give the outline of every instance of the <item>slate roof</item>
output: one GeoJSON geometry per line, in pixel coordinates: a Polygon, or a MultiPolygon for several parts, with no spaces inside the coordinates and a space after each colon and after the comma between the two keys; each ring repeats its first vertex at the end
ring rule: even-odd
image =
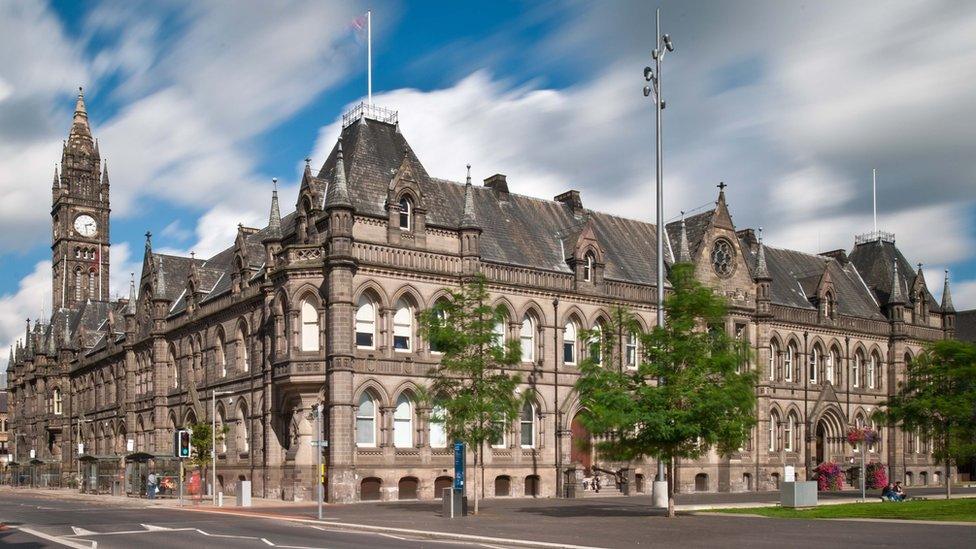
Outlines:
{"type": "MultiPolygon", "coordinates": [[[[609,259],[604,275],[608,279],[653,285],[656,260],[655,228],[652,224],[586,209],[576,214],[564,203],[511,193],[500,193],[485,186],[472,186],[472,196],[476,219],[483,230],[480,247],[482,258],[486,261],[572,273],[565,259],[571,254],[576,235],[587,219],[592,222],[595,235],[609,259]]],[[[343,129],[342,142],[349,194],[357,213],[384,217],[389,185],[405,158],[423,195],[420,202],[427,208],[426,225],[457,230],[464,210],[464,183],[430,177],[397,128],[390,124],[367,119],[343,129]]],[[[334,181],[337,150],[335,146],[319,173],[319,177],[327,181],[334,181]]]]}
{"type": "MultiPolygon", "coordinates": [[[[825,270],[828,269],[835,294],[836,311],[840,314],[868,319],[885,320],[879,306],[862,280],[855,266],[850,263],[844,263],[832,258],[764,245],[767,268],[771,278],[770,289],[770,299],[773,304],[813,310],[817,309],[810,299],[816,297],[818,287],[825,270]]],[[[755,273],[756,254],[746,242],[740,240],[750,269],[755,273]]]]}
{"type": "Polygon", "coordinates": [[[0,413],[8,413],[8,394],[6,390],[0,390],[0,413]]]}
{"type": "Polygon", "coordinates": [[[960,340],[976,343],[976,309],[971,310],[956,312],[956,338],[960,340]]]}
{"type": "MultiPolygon", "coordinates": [[[[716,210],[714,208],[707,211],[685,218],[686,233],[687,235],[689,248],[692,258],[696,257],[706,232],[711,222],[716,210]]],[[[681,220],[666,224],[665,228],[670,241],[676,245],[680,242],[681,220]]]]}
{"type": "MultiPolygon", "coordinates": [[[[893,242],[878,240],[856,245],[850,254],[850,259],[860,273],[880,304],[887,304],[891,294],[893,277],[894,261],[898,261],[898,275],[904,296],[908,297],[917,275],[916,269],[905,257],[893,242]]],[[[931,312],[936,313],[942,312],[940,306],[926,286],[926,298],[931,312]]]]}

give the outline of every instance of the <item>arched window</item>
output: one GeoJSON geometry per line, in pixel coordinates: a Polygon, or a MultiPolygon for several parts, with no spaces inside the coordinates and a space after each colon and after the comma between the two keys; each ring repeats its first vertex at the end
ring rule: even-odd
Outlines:
{"type": "MultiPolygon", "coordinates": [[[[433,310],[433,314],[437,319],[439,323],[443,323],[447,317],[444,307],[448,305],[445,299],[440,299],[435,304],[433,310]]],[[[443,349],[437,341],[431,340],[430,343],[430,351],[433,353],[442,353],[443,349]]]]}
{"type": "Polygon", "coordinates": [[[502,318],[497,321],[493,327],[494,344],[500,347],[504,347],[506,342],[506,331],[505,327],[507,323],[507,318],[502,318]]]}
{"type": "Polygon", "coordinates": [[[301,313],[301,351],[319,351],[319,325],[318,312],[309,300],[303,300],[300,307],[301,313]]]}
{"type": "Polygon", "coordinates": [[[787,422],[784,428],[784,446],[786,451],[794,451],[794,440],[797,424],[797,420],[794,412],[789,412],[787,422]]]}
{"type": "Polygon", "coordinates": [[[779,417],[777,412],[774,410],[770,412],[770,417],[768,429],[769,440],[769,444],[768,448],[770,452],[774,452],[778,450],[777,437],[777,430],[779,422],[779,417]]]}
{"type": "Polygon", "coordinates": [[[588,282],[591,282],[593,279],[594,257],[593,252],[588,252],[585,256],[585,261],[583,269],[583,279],[588,282]]]}
{"type": "Polygon", "coordinates": [[[376,409],[374,401],[368,392],[364,392],[359,400],[358,407],[356,413],[356,438],[358,446],[369,447],[376,447],[376,409]]]}
{"type": "Polygon", "coordinates": [[[216,361],[221,377],[225,377],[227,375],[226,348],[226,344],[224,336],[222,332],[218,332],[215,351],[216,355],[216,361]]]}
{"type": "Polygon", "coordinates": [[[180,384],[180,377],[179,368],[176,361],[176,354],[174,345],[170,343],[167,357],[168,365],[170,372],[170,377],[172,381],[172,388],[179,388],[180,384]]]}
{"type": "Polygon", "coordinates": [[[594,328],[588,343],[590,358],[595,364],[602,364],[602,358],[603,330],[601,325],[597,324],[594,328]]]}
{"type": "Polygon", "coordinates": [[[396,407],[394,413],[394,446],[400,448],[409,448],[413,446],[413,419],[412,406],[410,400],[406,394],[401,394],[397,400],[396,407]]]}
{"type": "Polygon", "coordinates": [[[55,387],[53,391],[53,413],[56,415],[62,415],[63,411],[63,403],[62,396],[60,388],[55,387]]]}
{"type": "Polygon", "coordinates": [[[404,352],[408,352],[412,350],[413,319],[412,311],[410,307],[404,300],[400,300],[397,305],[393,320],[393,344],[395,351],[404,352]]]}
{"type": "Polygon", "coordinates": [[[876,386],[876,379],[878,364],[878,359],[876,353],[872,353],[870,359],[868,363],[866,375],[867,379],[867,387],[870,389],[874,389],[876,386]]]}
{"type": "Polygon", "coordinates": [[[520,426],[521,448],[535,448],[535,409],[532,403],[526,401],[522,408],[520,416],[520,426]]]}
{"type": "Polygon", "coordinates": [[[88,274],[88,293],[89,297],[95,296],[96,289],[95,274],[96,274],[94,270],[90,270],[88,274]]]}
{"type": "Polygon", "coordinates": [[[247,408],[245,404],[241,402],[238,409],[238,421],[236,433],[236,445],[238,453],[244,453],[249,452],[249,438],[248,425],[247,408]]]}
{"type": "Polygon", "coordinates": [[[768,369],[768,377],[770,381],[775,381],[776,377],[776,364],[778,352],[778,347],[775,341],[770,341],[770,351],[768,369]]]}
{"type": "Polygon", "coordinates": [[[82,271],[80,267],[75,269],[75,285],[74,292],[76,301],[80,301],[82,298],[82,280],[83,282],[82,271]]]}
{"type": "Polygon", "coordinates": [[[828,318],[833,318],[835,311],[835,303],[833,295],[831,292],[826,292],[824,300],[824,315],[828,318]]]}
{"type": "Polygon", "coordinates": [[[625,352],[626,354],[626,364],[628,368],[637,368],[638,344],[638,337],[636,332],[630,331],[627,336],[625,352]]]}
{"type": "Polygon", "coordinates": [[[403,230],[410,231],[412,223],[411,223],[413,211],[412,210],[412,202],[408,197],[404,196],[399,200],[399,227],[403,230]]]}
{"type": "Polygon", "coordinates": [[[365,349],[375,349],[375,307],[372,301],[364,295],[360,297],[356,314],[356,344],[358,348],[365,349]]]}
{"type": "Polygon", "coordinates": [[[863,356],[859,350],[855,355],[853,363],[851,367],[850,385],[855,388],[860,387],[860,382],[863,360],[863,356]]]}
{"type": "Polygon", "coordinates": [[[221,454],[226,454],[227,450],[226,440],[226,436],[222,436],[225,423],[224,411],[222,407],[217,409],[216,424],[217,443],[216,448],[217,452],[221,454]]]}
{"type": "Polygon", "coordinates": [[[238,365],[240,371],[245,372],[250,371],[250,365],[248,344],[246,328],[242,323],[238,328],[237,337],[238,365]]]}
{"type": "Polygon", "coordinates": [[[435,405],[432,409],[429,423],[430,445],[433,448],[447,448],[447,435],[445,427],[445,409],[439,405],[435,405]]]}
{"type": "Polygon", "coordinates": [[[577,329],[575,322],[571,321],[565,325],[563,341],[563,360],[565,364],[571,365],[576,363],[577,329]]]}
{"type": "Polygon", "coordinates": [[[818,380],[818,371],[820,364],[822,354],[820,350],[819,346],[814,346],[811,357],[809,359],[808,369],[809,371],[809,381],[815,384],[818,380]]]}
{"type": "Polygon", "coordinates": [[[880,439],[881,432],[878,425],[876,421],[872,419],[870,423],[871,423],[871,429],[878,434],[877,439],[869,445],[868,450],[873,453],[878,451],[880,439]]]}
{"type": "Polygon", "coordinates": [[[832,385],[836,385],[835,374],[835,370],[837,362],[837,354],[836,349],[831,349],[826,357],[825,374],[826,381],[832,385]]]}
{"type": "Polygon", "coordinates": [[[796,346],[791,342],[788,346],[786,354],[784,358],[784,379],[787,381],[792,381],[793,377],[794,359],[796,355],[796,346]]]}
{"type": "Polygon", "coordinates": [[[534,357],[536,344],[535,343],[535,324],[533,318],[527,314],[523,319],[520,330],[520,338],[522,362],[534,362],[534,357]]]}

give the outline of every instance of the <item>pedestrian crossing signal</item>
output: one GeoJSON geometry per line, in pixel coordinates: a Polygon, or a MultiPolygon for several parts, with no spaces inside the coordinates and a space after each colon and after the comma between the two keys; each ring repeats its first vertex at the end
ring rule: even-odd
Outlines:
{"type": "Polygon", "coordinates": [[[175,434],[175,455],[179,458],[189,458],[191,453],[190,431],[186,430],[178,430],[175,434]]]}

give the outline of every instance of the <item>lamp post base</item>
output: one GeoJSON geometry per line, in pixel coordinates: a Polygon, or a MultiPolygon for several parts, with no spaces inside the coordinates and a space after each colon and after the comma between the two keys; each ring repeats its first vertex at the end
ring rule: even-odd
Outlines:
{"type": "Polygon", "coordinates": [[[661,508],[666,509],[668,506],[668,481],[653,481],[652,488],[652,506],[655,508],[661,508]]]}

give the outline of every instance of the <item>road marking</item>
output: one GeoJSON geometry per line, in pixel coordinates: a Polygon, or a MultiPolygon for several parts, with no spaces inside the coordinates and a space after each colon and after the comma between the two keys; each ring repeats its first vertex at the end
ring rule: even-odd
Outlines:
{"type": "Polygon", "coordinates": [[[260,538],[261,541],[270,546],[273,546],[276,545],[265,538],[260,538]]]}
{"type": "Polygon", "coordinates": [[[147,524],[139,524],[143,527],[148,531],[168,531],[172,530],[172,528],[147,524]]]}
{"type": "Polygon", "coordinates": [[[97,533],[80,527],[71,526],[72,531],[74,532],[73,536],[80,536],[97,535],[97,533]]]}
{"type": "Polygon", "coordinates": [[[49,535],[26,527],[16,527],[21,531],[30,535],[68,547],[75,549],[97,549],[97,542],[88,540],[77,540],[80,541],[86,541],[90,544],[84,544],[54,536],[49,535]]]}

